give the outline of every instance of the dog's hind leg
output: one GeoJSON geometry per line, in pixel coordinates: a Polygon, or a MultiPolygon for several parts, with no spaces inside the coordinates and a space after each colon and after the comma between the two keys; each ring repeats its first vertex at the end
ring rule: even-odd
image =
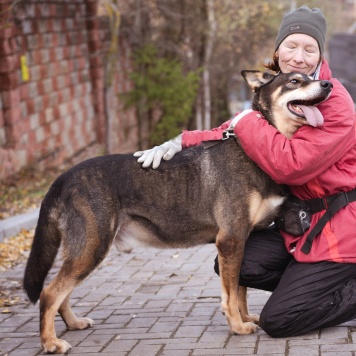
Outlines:
{"type": "Polygon", "coordinates": [[[253,333],[259,329],[257,325],[251,322],[243,322],[239,309],[238,286],[239,277],[244,249],[245,241],[245,234],[241,234],[241,237],[231,235],[221,231],[217,235],[216,243],[218,250],[218,254],[220,274],[222,293],[221,302],[222,310],[226,317],[230,327],[231,332],[238,334],[249,334],[253,333]]]}
{"type": "Polygon", "coordinates": [[[64,353],[72,347],[65,341],[57,338],[55,331],[54,322],[55,316],[58,311],[69,329],[83,329],[93,325],[93,321],[88,318],[77,318],[74,314],[69,303],[70,296],[75,287],[79,284],[100,264],[107,254],[113,239],[114,234],[104,228],[108,224],[103,223],[104,229],[101,229],[92,218],[87,224],[85,230],[87,233],[84,240],[78,240],[74,240],[73,232],[65,234],[67,243],[65,243],[64,252],[66,257],[59,272],[52,282],[42,291],[40,298],[40,324],[41,342],[46,352],[55,353],[64,353]],[[84,241],[85,244],[82,249],[77,249],[78,245],[82,245],[84,241]]]}
{"type": "Polygon", "coordinates": [[[84,252],[82,256],[77,258],[65,260],[58,274],[55,278],[42,292],[40,298],[40,325],[41,341],[45,351],[51,353],[64,353],[70,349],[71,345],[64,340],[58,339],[56,335],[54,323],[56,313],[59,312],[69,330],[88,328],[95,323],[89,318],[77,318],[73,312],[69,304],[70,296],[75,287],[87,277],[102,260],[105,255],[95,260],[94,256],[88,259],[87,253],[92,249],[88,247],[84,252]]]}
{"type": "Polygon", "coordinates": [[[70,293],[65,299],[61,305],[58,311],[66,325],[68,330],[80,330],[85,329],[94,325],[94,321],[92,319],[88,318],[78,318],[73,312],[69,302],[70,300],[70,293]]]}
{"type": "Polygon", "coordinates": [[[65,304],[76,284],[70,276],[65,276],[62,269],[54,280],[41,292],[40,299],[40,332],[41,342],[45,352],[50,353],[66,353],[72,346],[64,340],[58,339],[56,335],[54,322],[56,313],[64,302],[65,304]]]}

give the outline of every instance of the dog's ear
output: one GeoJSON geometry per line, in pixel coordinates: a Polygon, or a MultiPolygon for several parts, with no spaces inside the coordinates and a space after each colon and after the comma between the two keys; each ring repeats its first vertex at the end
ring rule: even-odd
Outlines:
{"type": "Polygon", "coordinates": [[[275,75],[271,74],[267,72],[263,72],[255,70],[242,70],[241,73],[245,80],[252,90],[254,92],[263,85],[268,83],[268,82],[272,81],[275,76],[275,75]]]}

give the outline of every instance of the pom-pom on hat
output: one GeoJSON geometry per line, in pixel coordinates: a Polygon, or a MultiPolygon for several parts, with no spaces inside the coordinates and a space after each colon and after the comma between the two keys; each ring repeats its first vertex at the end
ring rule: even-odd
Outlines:
{"type": "Polygon", "coordinates": [[[303,6],[299,8],[288,13],[283,17],[279,30],[275,43],[275,50],[277,50],[282,41],[288,36],[292,34],[299,33],[308,35],[316,39],[318,43],[321,54],[324,52],[326,31],[327,29],[326,20],[322,12],[319,8],[315,8],[311,9],[306,6],[303,6]]]}

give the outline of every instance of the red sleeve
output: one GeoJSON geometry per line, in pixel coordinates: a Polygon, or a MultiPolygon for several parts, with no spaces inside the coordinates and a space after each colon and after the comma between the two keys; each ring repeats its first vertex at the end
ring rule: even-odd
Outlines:
{"type": "Polygon", "coordinates": [[[205,131],[195,130],[191,131],[185,130],[182,133],[182,146],[183,148],[187,148],[192,146],[196,146],[200,144],[204,141],[217,140],[221,140],[223,131],[224,131],[228,128],[231,121],[230,119],[229,121],[225,122],[220,126],[216,128],[214,128],[210,130],[203,130],[205,131]]]}
{"type": "Polygon", "coordinates": [[[323,126],[316,128],[307,125],[300,128],[291,139],[287,139],[265,120],[257,117],[256,112],[252,112],[239,121],[235,127],[235,133],[247,155],[278,183],[292,185],[302,185],[316,177],[336,162],[355,145],[355,111],[353,102],[346,90],[336,79],[332,80],[334,87],[332,93],[328,100],[318,106],[324,118],[323,126]]]}

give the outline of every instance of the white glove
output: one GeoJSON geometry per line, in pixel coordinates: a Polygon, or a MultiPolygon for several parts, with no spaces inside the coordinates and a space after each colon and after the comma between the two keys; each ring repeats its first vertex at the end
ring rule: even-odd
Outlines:
{"type": "Polygon", "coordinates": [[[138,162],[141,163],[143,168],[149,167],[152,163],[152,168],[155,169],[159,166],[162,159],[166,160],[170,160],[176,153],[182,151],[182,136],[181,134],[176,137],[162,144],[163,145],[153,147],[152,149],[148,149],[143,151],[138,151],[134,153],[134,157],[139,157],[138,162]]]}
{"type": "Polygon", "coordinates": [[[238,122],[245,116],[253,111],[252,109],[247,109],[241,112],[233,118],[229,126],[229,130],[233,130],[238,122]]]}

